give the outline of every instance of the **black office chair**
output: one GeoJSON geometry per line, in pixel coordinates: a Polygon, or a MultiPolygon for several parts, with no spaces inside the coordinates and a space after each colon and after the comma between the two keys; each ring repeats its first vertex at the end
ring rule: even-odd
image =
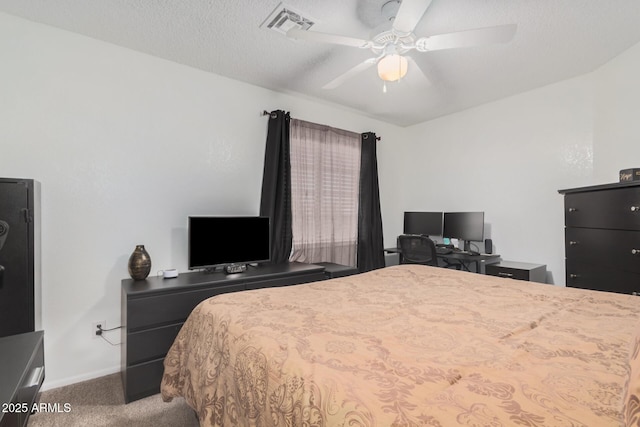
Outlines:
{"type": "Polygon", "coordinates": [[[418,235],[400,235],[398,238],[398,247],[401,249],[400,264],[421,264],[425,265],[438,266],[435,244],[431,239],[426,236],[418,235]]]}

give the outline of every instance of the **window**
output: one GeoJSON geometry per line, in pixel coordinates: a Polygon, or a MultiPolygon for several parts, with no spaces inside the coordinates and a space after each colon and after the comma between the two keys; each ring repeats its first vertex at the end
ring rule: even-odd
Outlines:
{"type": "Polygon", "coordinates": [[[361,138],[359,134],[299,120],[291,119],[290,133],[292,226],[293,238],[291,261],[312,262],[332,262],[344,265],[356,266],[357,258],[359,185],[361,154],[361,138]]]}

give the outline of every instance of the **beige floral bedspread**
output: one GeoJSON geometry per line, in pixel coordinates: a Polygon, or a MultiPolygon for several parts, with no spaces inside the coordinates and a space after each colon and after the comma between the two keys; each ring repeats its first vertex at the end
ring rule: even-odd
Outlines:
{"type": "Polygon", "coordinates": [[[622,425],[622,397],[629,373],[628,354],[640,316],[638,297],[524,282],[433,267],[401,265],[359,275],[296,286],[274,288],[219,295],[200,304],[187,320],[166,358],[161,392],[165,401],[181,395],[197,413],[202,426],[322,426],[333,427],[376,426],[578,426],[601,427],[622,425]]]}

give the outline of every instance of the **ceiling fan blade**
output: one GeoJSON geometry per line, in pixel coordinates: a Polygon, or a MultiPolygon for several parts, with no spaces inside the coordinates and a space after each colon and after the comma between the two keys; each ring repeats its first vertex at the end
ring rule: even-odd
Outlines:
{"type": "Polygon", "coordinates": [[[427,76],[421,68],[411,56],[405,56],[409,63],[410,67],[408,72],[417,75],[417,78],[413,79],[414,82],[418,82],[418,86],[425,87],[433,85],[431,81],[427,76]]]}
{"type": "Polygon", "coordinates": [[[511,24],[499,26],[476,29],[419,38],[415,43],[416,50],[422,52],[438,50],[478,46],[509,42],[513,37],[517,28],[517,24],[511,24]]]}
{"type": "Polygon", "coordinates": [[[342,74],[330,82],[323,86],[323,89],[333,89],[339,86],[349,79],[369,68],[377,63],[377,58],[370,58],[352,68],[346,72],[342,74]]]}
{"type": "Polygon", "coordinates": [[[393,22],[392,27],[395,33],[400,36],[406,36],[413,32],[418,23],[422,18],[427,9],[430,5],[432,0],[402,0],[395,18],[393,22]]]}
{"type": "Polygon", "coordinates": [[[319,32],[302,30],[298,28],[292,28],[287,31],[287,37],[295,39],[307,40],[311,41],[335,44],[361,48],[368,48],[370,45],[370,41],[351,37],[319,32]]]}

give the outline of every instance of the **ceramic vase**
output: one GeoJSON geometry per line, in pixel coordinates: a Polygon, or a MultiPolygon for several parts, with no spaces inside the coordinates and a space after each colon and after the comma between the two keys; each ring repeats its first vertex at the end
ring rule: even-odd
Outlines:
{"type": "Polygon", "coordinates": [[[131,277],[135,280],[143,280],[149,275],[151,268],[151,261],[150,257],[148,253],[145,249],[144,245],[137,245],[129,258],[128,265],[128,270],[131,277]]]}

